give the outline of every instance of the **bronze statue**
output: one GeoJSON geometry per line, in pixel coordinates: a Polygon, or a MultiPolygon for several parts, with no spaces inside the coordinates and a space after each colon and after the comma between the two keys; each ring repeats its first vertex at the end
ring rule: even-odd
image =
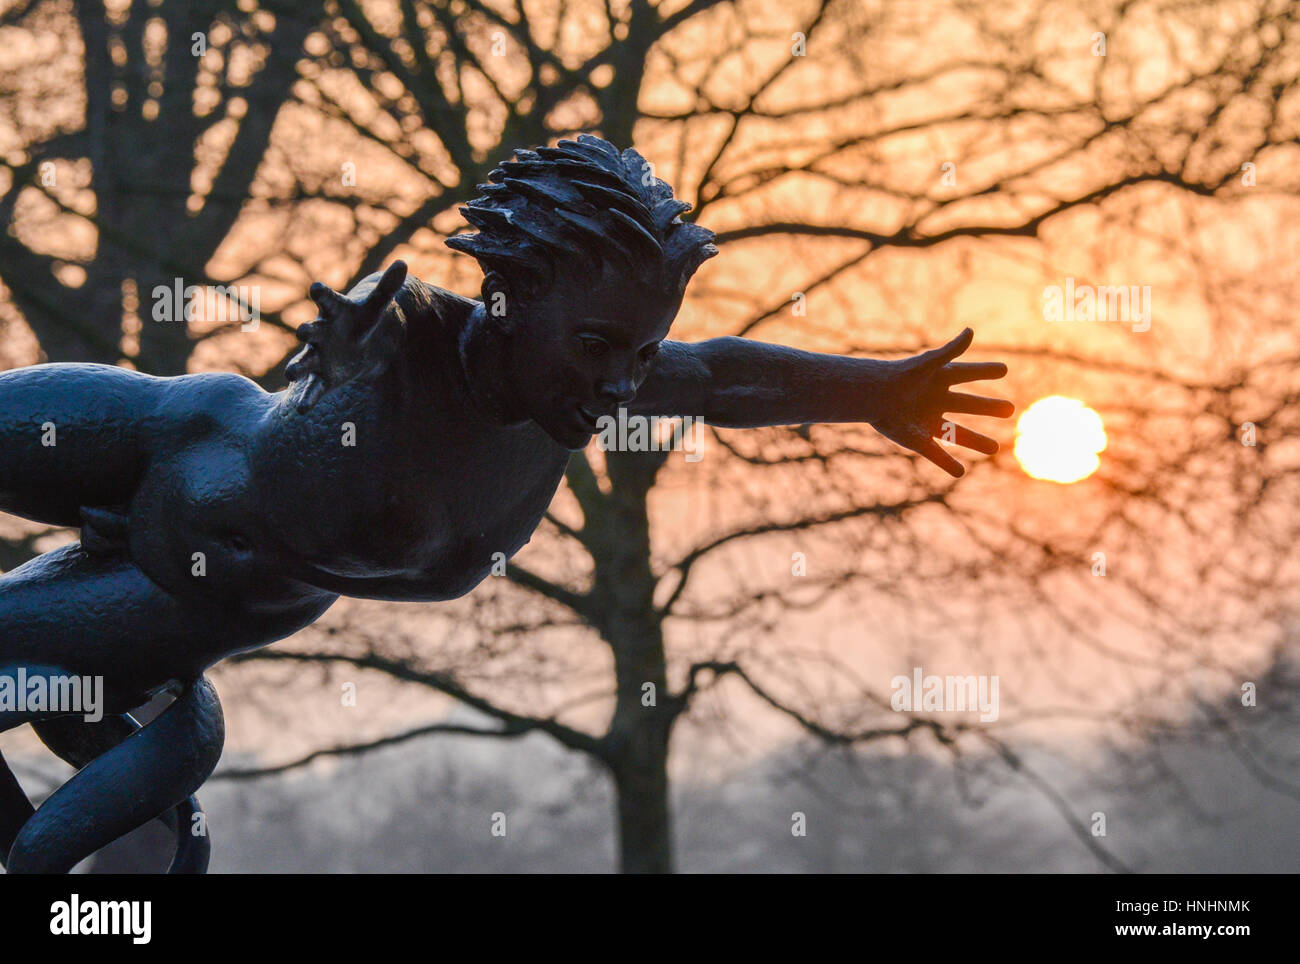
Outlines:
{"type": "Polygon", "coordinates": [[[0,708],[0,732],[29,722],[55,753],[82,769],[35,811],[0,760],[0,852],[10,872],[62,872],[120,835],[158,816],[177,831],[174,871],[203,871],[208,861],[208,837],[190,832],[199,805],[192,794],[216,766],[224,736],[219,703],[202,673],[226,656],[274,643],[315,621],[339,595],[396,600],[446,600],[468,593],[490,572],[495,554],[512,555],[528,541],[561,482],[570,451],[585,448],[604,415],[697,416],[714,425],[737,428],[819,422],[864,422],[957,476],[964,470],[935,438],[992,454],[993,439],[944,421],[946,412],[1008,417],[1011,403],[950,391],[952,384],[1004,376],[1004,364],[955,362],[972,342],[969,328],[941,349],[894,361],[822,355],[732,337],[687,344],[666,340],[690,277],[716,251],[711,231],[679,219],[688,208],[636,153],[585,134],[555,147],[515,151],[462,213],[480,231],[445,242],[477,259],[484,272],[481,300],[470,300],[409,277],[400,260],[343,295],[317,283],[309,290],[320,317],[297,331],[305,346],[287,367],[288,390],[270,394],[243,376],[216,373],[160,378],[101,364],[43,364],[0,374],[0,510],[49,524],[81,528],[81,541],[47,553],[0,577],[0,678],[103,677],[106,717],[100,723],[47,709],[0,708]],[[177,698],[158,719],[141,729],[126,712],[168,688],[177,698]]]}

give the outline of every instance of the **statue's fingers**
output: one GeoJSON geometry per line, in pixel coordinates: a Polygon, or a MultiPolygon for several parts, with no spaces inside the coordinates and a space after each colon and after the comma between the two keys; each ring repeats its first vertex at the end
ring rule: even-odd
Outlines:
{"type": "Polygon", "coordinates": [[[384,308],[401,287],[406,279],[408,270],[406,263],[401,260],[396,260],[386,269],[377,285],[365,299],[365,304],[369,307],[384,308]]]}
{"type": "Polygon", "coordinates": [[[340,314],[351,304],[346,298],[319,281],[310,286],[308,294],[311,300],[316,304],[323,318],[330,319],[340,314]]]}
{"type": "Polygon", "coordinates": [[[1006,364],[999,362],[953,362],[946,365],[942,370],[948,384],[956,384],[981,380],[990,380],[1005,377],[1008,371],[1006,364]]]}
{"type": "Polygon", "coordinates": [[[917,443],[916,451],[924,457],[954,477],[960,477],[964,474],[965,470],[961,463],[953,457],[933,438],[927,438],[917,443]]]}
{"type": "Polygon", "coordinates": [[[301,351],[285,366],[285,377],[291,382],[302,380],[319,370],[321,358],[318,350],[309,345],[301,351]]]}
{"type": "Polygon", "coordinates": [[[922,365],[931,368],[935,368],[943,366],[966,351],[972,342],[973,338],[973,330],[969,326],[945,345],[922,354],[920,358],[922,365]]]}
{"type": "Polygon", "coordinates": [[[943,411],[948,412],[1007,418],[1014,414],[1015,408],[1014,404],[1008,400],[990,397],[949,391],[945,397],[943,411]]]}
{"type": "Polygon", "coordinates": [[[999,445],[997,441],[990,437],[953,423],[945,423],[952,426],[952,431],[942,437],[946,440],[950,440],[959,445],[989,455],[995,454],[999,449],[999,445]]]}

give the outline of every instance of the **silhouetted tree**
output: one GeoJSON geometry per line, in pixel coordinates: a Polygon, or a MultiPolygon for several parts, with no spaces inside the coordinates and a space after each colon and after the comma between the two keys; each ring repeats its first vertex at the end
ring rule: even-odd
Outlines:
{"type": "MultiPolygon", "coordinates": [[[[0,274],[49,359],[125,360],[163,374],[196,364],[194,333],[139,321],[139,350],[122,347],[123,279],[133,279],[139,302],[155,280],[202,279],[219,251],[233,267],[222,276],[294,287],[270,321],[297,313],[309,278],[345,287],[400,253],[427,279],[474,292],[477,271],[440,242],[462,226],[455,209],[508,151],[588,129],[641,150],[718,235],[725,253],[700,271],[682,314],[686,334],[759,336],[819,349],[892,355],[929,346],[968,319],[982,323],[980,349],[1013,356],[1018,399],[1069,389],[1096,400],[1112,436],[1101,472],[1067,496],[1025,479],[1002,454],[951,485],[863,428],[818,426],[710,435],[706,459],[686,466],[665,453],[598,452],[575,455],[542,535],[496,580],[442,613],[472,629],[472,643],[430,653],[426,637],[367,632],[347,606],[302,644],[254,654],[257,660],[348,664],[437,690],[494,720],[498,736],[540,731],[601,762],[616,785],[621,866],[633,872],[673,869],[668,760],[675,726],[722,681],[826,742],[848,745],[927,734],[954,753],[971,744],[1028,776],[1078,832],[1087,816],[1031,771],[994,727],[891,711],[884,676],[861,681],[819,647],[792,643],[801,615],[868,614],[868,630],[905,674],[922,653],[961,652],[962,667],[990,660],[990,600],[1015,624],[1021,657],[1069,678],[1064,656],[1038,648],[1044,635],[1105,660],[1144,713],[1125,718],[1139,732],[1178,704],[1177,687],[1201,672],[1243,679],[1261,652],[1224,643],[1266,629],[1294,596],[1295,466],[1284,441],[1297,430],[1300,349],[1289,332],[1296,179],[1298,43],[1293,4],[1060,3],[999,7],[726,2],[499,5],[470,0],[382,5],[337,0],[313,7],[169,5],[108,16],[94,4],[75,5],[86,53],[84,118],[28,135],[1,202],[0,274]],[[1164,310],[1148,333],[1043,321],[1042,287],[1074,277],[1158,287],[1164,310]],[[91,224],[94,248],[50,254],[34,226],[57,217],[91,224]],[[36,175],[45,159],[89,164],[90,177],[45,188],[36,175]],[[495,689],[500,668],[547,682],[527,699],[495,689]],[[173,49],[193,28],[214,37],[199,61],[173,49]],[[164,19],[165,54],[151,61],[151,19],[164,19]]],[[[1083,716],[1114,718],[1106,681],[1064,679],[1083,716]]],[[[273,388],[289,339],[273,331],[245,367],[273,388]]],[[[25,4],[5,17],[40,36],[67,15],[54,5],[25,4]]],[[[9,83],[9,116],[37,96],[9,83]]],[[[1018,705],[997,726],[1033,720],[1039,709],[1018,705]]],[[[439,722],[391,738],[467,729],[439,722]]],[[[1102,863],[1118,864],[1083,832],[1102,863]]]]}

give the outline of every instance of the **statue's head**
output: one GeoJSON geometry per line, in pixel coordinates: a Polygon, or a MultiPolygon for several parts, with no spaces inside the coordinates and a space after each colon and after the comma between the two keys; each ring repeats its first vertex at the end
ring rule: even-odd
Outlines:
{"type": "Polygon", "coordinates": [[[460,210],[479,233],[451,236],[446,245],[474,256],[484,271],[482,294],[484,317],[505,335],[507,372],[517,405],[565,447],[580,448],[588,442],[601,416],[615,413],[635,395],[680,306],[686,284],[702,262],[718,253],[712,232],[679,218],[691,205],[674,198],[671,186],[653,176],[649,164],[633,149],[621,152],[604,140],[583,133],[576,141],[562,140],[553,148],[514,151],[515,159],[493,170],[479,197],[460,210]]]}

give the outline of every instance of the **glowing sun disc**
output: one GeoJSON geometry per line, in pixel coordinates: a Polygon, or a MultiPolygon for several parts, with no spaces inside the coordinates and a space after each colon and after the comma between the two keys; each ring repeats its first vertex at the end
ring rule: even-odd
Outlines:
{"type": "Polygon", "coordinates": [[[1077,399],[1054,395],[1037,400],[1021,414],[1016,427],[1015,456],[1028,476],[1065,484],[1079,481],[1091,475],[1100,465],[1098,454],[1106,448],[1107,440],[1101,417],[1077,399]]]}

